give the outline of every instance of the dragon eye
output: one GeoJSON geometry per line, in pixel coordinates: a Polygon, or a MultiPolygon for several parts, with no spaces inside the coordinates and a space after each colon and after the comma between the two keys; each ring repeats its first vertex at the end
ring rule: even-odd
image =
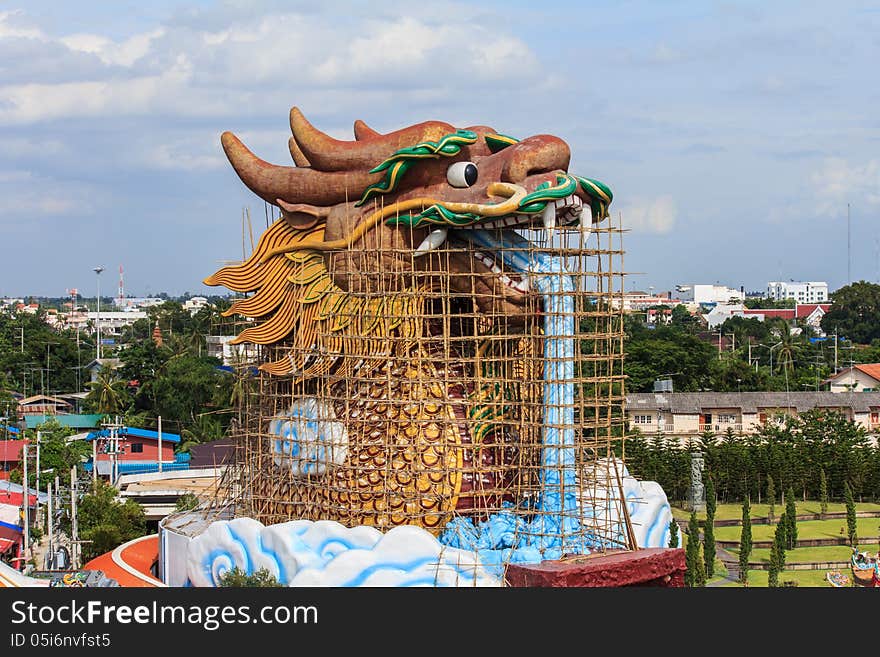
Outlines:
{"type": "Polygon", "coordinates": [[[476,165],[471,162],[464,161],[451,164],[447,171],[447,180],[452,187],[465,188],[472,186],[477,182],[478,172],[476,165]]]}

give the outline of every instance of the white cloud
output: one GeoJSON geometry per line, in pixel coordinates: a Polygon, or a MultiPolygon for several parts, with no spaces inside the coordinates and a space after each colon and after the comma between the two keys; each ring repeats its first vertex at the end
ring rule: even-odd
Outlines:
{"type": "Polygon", "coordinates": [[[865,202],[871,205],[880,205],[880,159],[871,159],[861,164],[851,163],[840,157],[824,159],[821,168],[810,176],[811,186],[817,197],[816,202],[821,214],[839,216],[843,205],[850,201],[865,202]]]}
{"type": "Polygon", "coordinates": [[[0,123],[17,124],[73,117],[136,114],[145,114],[156,111],[173,109],[182,115],[211,113],[211,106],[192,106],[183,97],[176,94],[182,93],[192,76],[192,67],[184,55],[180,55],[173,66],[159,75],[144,76],[127,79],[109,79],[102,81],[66,82],[54,84],[32,83],[0,87],[0,123]]]}
{"type": "Polygon", "coordinates": [[[144,158],[144,164],[151,167],[164,170],[196,170],[215,169],[228,166],[226,159],[219,152],[212,154],[198,153],[192,144],[187,143],[183,144],[165,144],[159,145],[149,151],[144,158]]]}
{"type": "Polygon", "coordinates": [[[51,77],[46,66],[34,69],[29,77],[0,85],[0,124],[23,124],[67,118],[141,115],[160,113],[182,116],[210,116],[240,112],[243,106],[258,114],[262,107],[275,109],[274,100],[302,104],[301,98],[321,94],[321,106],[341,110],[349,104],[363,105],[365,95],[388,103],[448,96],[450,82],[485,93],[493,83],[527,78],[539,74],[537,59],[524,41],[476,23],[446,22],[414,16],[375,18],[365,22],[339,21],[331,12],[265,15],[200,30],[183,23],[160,25],[118,41],[101,34],[75,33],[53,38],[36,28],[11,26],[5,14],[0,14],[0,40],[25,34],[44,43],[40,49],[68,54],[52,61],[51,77]]]}
{"type": "Polygon", "coordinates": [[[9,38],[25,38],[45,40],[45,34],[39,29],[35,27],[26,25],[15,24],[17,18],[24,14],[20,9],[14,11],[0,12],[0,39],[9,38]]]}
{"type": "Polygon", "coordinates": [[[0,170],[0,224],[11,224],[38,219],[42,216],[66,215],[90,211],[100,194],[88,185],[60,181],[23,170],[0,170]]]}
{"type": "Polygon", "coordinates": [[[656,198],[644,201],[636,199],[622,207],[621,212],[624,227],[638,233],[666,234],[673,229],[677,216],[676,204],[671,196],[661,196],[656,198]]]}
{"type": "Polygon", "coordinates": [[[67,146],[61,141],[57,139],[46,139],[26,137],[10,137],[0,137],[0,150],[7,158],[30,157],[39,157],[56,156],[68,152],[67,146]]]}
{"type": "Polygon", "coordinates": [[[64,37],[58,40],[70,48],[70,49],[97,55],[105,64],[129,67],[146,55],[150,50],[153,40],[159,38],[165,34],[165,30],[161,27],[148,32],[135,35],[118,43],[100,35],[88,34],[75,34],[64,37]]]}

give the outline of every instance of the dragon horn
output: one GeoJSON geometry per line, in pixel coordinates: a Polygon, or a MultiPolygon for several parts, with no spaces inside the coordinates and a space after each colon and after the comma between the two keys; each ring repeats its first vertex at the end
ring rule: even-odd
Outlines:
{"type": "Polygon", "coordinates": [[[345,141],[335,139],[317,129],[308,121],[297,107],[290,109],[290,127],[298,147],[313,167],[322,171],[345,171],[368,170],[377,165],[398,149],[412,146],[422,141],[440,139],[443,135],[455,132],[455,127],[441,122],[425,122],[383,135],[379,135],[363,141],[345,141]]]}
{"type": "Polygon", "coordinates": [[[382,135],[378,132],[369,127],[364,121],[359,119],[354,122],[354,129],[355,139],[358,141],[362,141],[375,138],[382,135]]]}
{"type": "Polygon", "coordinates": [[[328,172],[315,170],[309,167],[285,167],[271,164],[257,157],[231,132],[223,132],[221,142],[228,159],[244,184],[256,194],[271,204],[276,205],[279,199],[291,203],[305,203],[322,206],[331,205],[343,202],[348,198],[357,198],[367,186],[376,182],[381,178],[381,174],[371,174],[364,170],[351,172],[345,171],[328,172]]]}
{"type": "Polygon", "coordinates": [[[310,162],[302,152],[292,135],[288,140],[288,145],[291,156],[295,164],[299,167],[306,167],[310,166],[310,162]]]}

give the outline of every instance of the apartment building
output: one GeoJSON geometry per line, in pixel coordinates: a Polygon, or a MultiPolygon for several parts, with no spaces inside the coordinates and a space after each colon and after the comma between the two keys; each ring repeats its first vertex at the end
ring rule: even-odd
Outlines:
{"type": "Polygon", "coordinates": [[[873,442],[880,431],[880,392],[819,392],[766,392],[630,393],[626,395],[626,410],[630,429],[638,428],[642,433],[649,436],[658,432],[684,442],[708,430],[720,436],[730,429],[739,434],[756,433],[762,424],[781,415],[796,416],[814,408],[819,408],[840,412],[848,419],[860,424],[873,435],[873,442]]]}

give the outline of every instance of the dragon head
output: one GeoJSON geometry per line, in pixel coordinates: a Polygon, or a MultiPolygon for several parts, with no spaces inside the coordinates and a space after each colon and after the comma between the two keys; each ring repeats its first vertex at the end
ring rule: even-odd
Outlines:
{"type": "Polygon", "coordinates": [[[558,230],[578,230],[588,234],[592,224],[605,218],[613,194],[603,183],[567,173],[571,151],[565,141],[550,135],[538,135],[518,140],[481,125],[460,129],[439,121],[424,122],[382,135],[357,120],[354,125],[355,141],[336,140],[312,126],[296,106],[291,110],[289,147],[295,166],[277,166],[257,158],[230,132],[222,134],[222,146],[241,180],[257,195],[280,208],[285,222],[296,231],[324,228],[319,238],[266,247],[261,254],[262,263],[282,253],[306,250],[321,252],[334,284],[346,292],[372,294],[398,289],[400,280],[416,275],[428,287],[441,278],[456,293],[471,295],[481,313],[519,315],[530,293],[528,280],[504,269],[492,254],[456,247],[467,240],[467,231],[503,228],[558,230]]]}

